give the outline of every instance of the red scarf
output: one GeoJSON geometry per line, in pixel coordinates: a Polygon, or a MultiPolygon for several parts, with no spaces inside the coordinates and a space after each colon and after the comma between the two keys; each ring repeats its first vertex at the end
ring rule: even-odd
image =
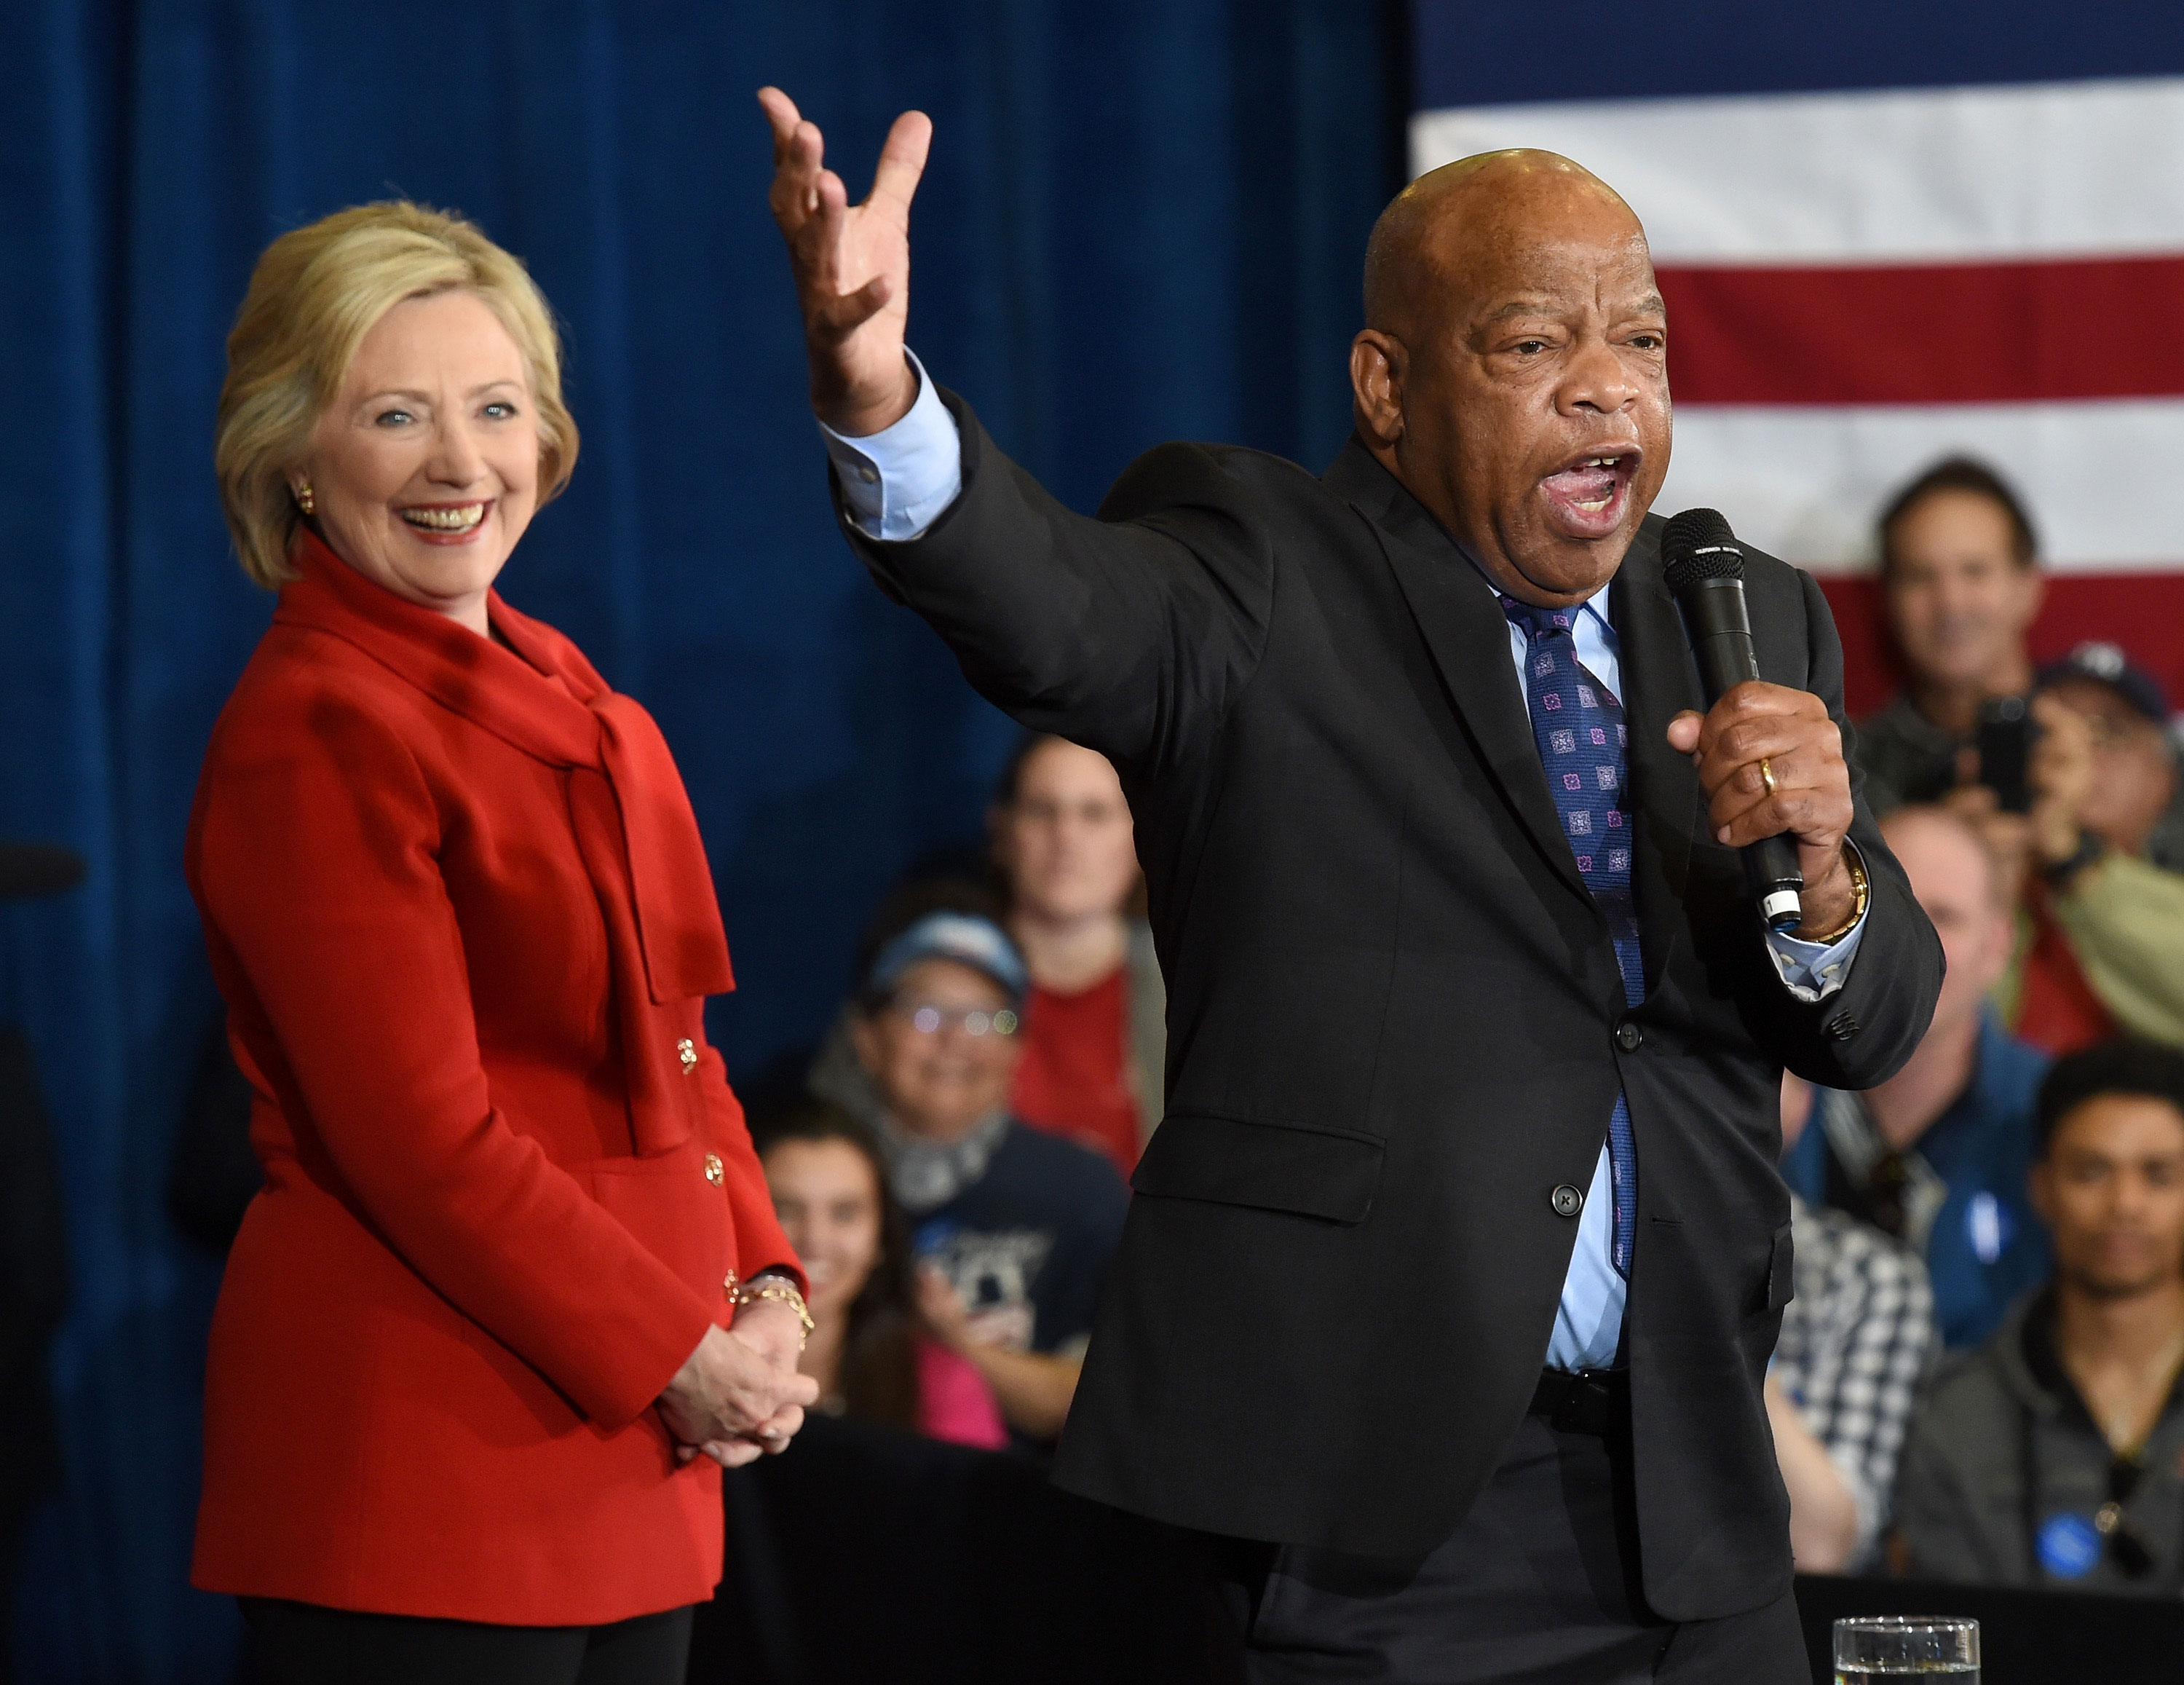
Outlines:
{"type": "Polygon", "coordinates": [[[345,564],[306,528],[294,555],[303,576],[283,587],[275,622],[313,628],[347,641],[444,706],[526,754],[568,772],[571,819],[582,859],[607,918],[610,957],[638,1152],[649,1154],[673,1149],[693,1133],[688,1084],[653,1009],[734,988],[728,953],[700,834],[673,759],[654,720],[635,700],[613,692],[569,639],[488,594],[489,620],[510,647],[482,638],[444,615],[398,597],[345,564]]]}

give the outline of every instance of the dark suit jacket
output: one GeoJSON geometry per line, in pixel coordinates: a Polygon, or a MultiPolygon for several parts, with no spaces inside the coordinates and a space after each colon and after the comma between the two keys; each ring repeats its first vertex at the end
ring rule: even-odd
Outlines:
{"type": "MultiPolygon", "coordinates": [[[[1938,942],[1862,806],[1853,834],[1873,879],[1869,922],[1846,987],[1819,1006],[1798,1002],[1774,973],[1734,852],[1708,839],[1695,769],[1664,742],[1667,721],[1702,697],[1648,520],[1612,587],[1628,718],[1646,1002],[1627,1013],[1611,942],[1559,829],[1494,596],[1439,524],[1354,440],[1324,477],[1241,448],[1170,444],[1127,471],[1095,522],[1067,512],[996,449],[961,400],[950,399],[963,433],[963,494],[922,538],[894,545],[851,538],[883,587],[936,627],[980,691],[1029,727],[1062,734],[1112,758],[1132,803],[1169,997],[1168,1109],[1134,1179],[1136,1198],[1060,1453],[1059,1480],[1082,1493],[1197,1529],[1371,1554],[1421,1554],[1449,1534],[1492,1472],[1535,1386],[1578,1225],[1552,1207],[1552,1189],[1589,1184],[1619,1084],[1630,1098],[1641,1177],[1627,1337],[1646,1594],[1665,1617],[1707,1618],[1757,1606],[1788,1588],[1787,1507],[1762,1404],[1762,1375],[1791,1285],[1788,1199],[1778,1174],[1780,1068],[1832,1087],[1867,1087],[1897,1069],[1926,1029],[1942,970],[1938,942]]],[[[1806,575],[1756,555],[1747,581],[1763,673],[1819,695],[1841,722],[1841,648],[1820,593],[1806,575]]]]}

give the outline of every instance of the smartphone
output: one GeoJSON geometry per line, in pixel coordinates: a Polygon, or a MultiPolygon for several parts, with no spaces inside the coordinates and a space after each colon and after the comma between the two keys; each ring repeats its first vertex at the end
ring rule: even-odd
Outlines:
{"type": "Polygon", "coordinates": [[[2030,805],[2027,771],[2033,727],[2024,697],[2008,697],[1991,700],[1981,706],[1976,735],[1980,784],[1993,790],[2000,810],[2018,814],[2028,812],[2030,805]]]}

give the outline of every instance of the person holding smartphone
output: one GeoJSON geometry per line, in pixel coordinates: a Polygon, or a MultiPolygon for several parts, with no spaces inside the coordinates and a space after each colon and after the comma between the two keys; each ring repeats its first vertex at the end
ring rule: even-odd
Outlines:
{"type": "Polygon", "coordinates": [[[1975,825],[1999,859],[2019,936],[1994,994],[2009,1029],[2054,1054],[2081,1047],[2121,1029],[2184,1046],[2184,793],[2163,689],[2112,643],[2081,644],[2063,662],[2036,667],[2027,640],[2045,596],[2035,522],[2013,488],[1986,464],[1955,456],[1923,471],[1887,503],[1878,527],[1888,622],[1908,674],[1903,692],[1858,725],[1852,752],[1877,814],[1906,803],[1942,802],[1975,825]]]}
{"type": "Polygon", "coordinates": [[[2022,812],[2012,812],[2004,790],[1982,784],[1953,792],[1949,804],[1980,827],[2016,886],[2017,945],[1995,992],[2006,1019],[2018,1035],[2059,1056],[2122,1031],[2184,1046],[2184,872],[2177,871],[2173,836],[2180,785],[2166,700],[2159,683],[2111,643],[2085,643],[2042,671],[2027,710],[2022,812]]]}
{"type": "Polygon", "coordinates": [[[1855,754],[1877,814],[1904,803],[1937,801],[1970,778],[1981,738],[1982,711],[1992,704],[2014,704],[2022,743],[2023,700],[2033,689],[2035,672],[2026,639],[2045,595],[2036,535],[2028,511],[2006,482],[1985,465],[1960,456],[1936,463],[1910,481],[1886,505],[1879,523],[1879,550],[1887,620],[1908,677],[1904,689],[1880,712],[1858,723],[1855,754]]]}

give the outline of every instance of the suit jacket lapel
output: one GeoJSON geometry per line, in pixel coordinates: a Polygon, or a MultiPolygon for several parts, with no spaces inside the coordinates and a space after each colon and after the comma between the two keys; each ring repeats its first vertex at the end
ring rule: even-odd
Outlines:
{"type": "Polygon", "coordinates": [[[1661,576],[1658,518],[1647,518],[1611,586],[1610,615],[1616,629],[1629,741],[1625,759],[1635,809],[1635,894],[1649,995],[1686,928],[1683,904],[1695,831],[1704,821],[1696,768],[1666,743],[1665,727],[1679,711],[1704,708],[1697,675],[1678,611],[1661,576]]]}
{"type": "Polygon", "coordinates": [[[1552,867],[1574,891],[1591,902],[1546,786],[1527,709],[1510,661],[1507,625],[1490,588],[1436,521],[1353,438],[1326,475],[1326,483],[1375,528],[1424,643],[1467,733],[1509,805],[1552,867]]]}

